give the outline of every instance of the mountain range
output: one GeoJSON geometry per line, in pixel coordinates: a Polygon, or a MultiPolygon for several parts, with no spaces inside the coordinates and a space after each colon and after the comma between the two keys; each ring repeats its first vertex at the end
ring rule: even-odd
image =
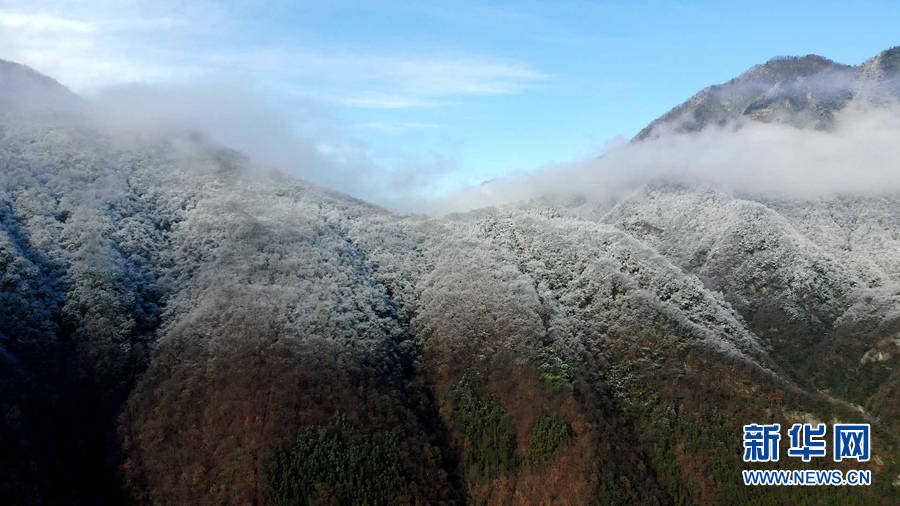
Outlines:
{"type": "MultiPolygon", "coordinates": [[[[611,205],[594,206],[582,199],[539,199],[438,217],[399,214],[262,166],[240,153],[188,132],[143,136],[112,133],[85,119],[91,105],[53,80],[19,64],[0,62],[0,493],[11,504],[531,504],[892,503],[900,491],[900,195],[890,192],[803,198],[737,192],[695,182],[651,181],[611,205]],[[783,458],[763,469],[871,469],[870,487],[746,487],[741,480],[743,424],[828,422],[871,423],[873,458],[865,464],[783,458]]],[[[716,127],[738,129],[749,122],[776,122],[803,129],[831,130],[836,113],[854,103],[882,109],[900,97],[900,48],[892,48],[853,68],[816,56],[773,59],[722,85],[707,88],[639,132],[634,143],[716,127]]]]}

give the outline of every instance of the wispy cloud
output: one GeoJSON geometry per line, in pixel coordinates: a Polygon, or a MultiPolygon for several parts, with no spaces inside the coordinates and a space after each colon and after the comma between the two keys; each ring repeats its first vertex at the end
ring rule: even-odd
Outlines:
{"type": "Polygon", "coordinates": [[[250,51],[216,54],[214,61],[241,62],[242,68],[250,69],[279,81],[279,85],[293,92],[342,106],[378,109],[408,109],[440,106],[444,98],[466,96],[506,95],[520,93],[552,77],[523,63],[476,55],[451,55],[441,54],[402,56],[356,51],[317,51],[308,48],[288,47],[271,47],[250,51]]]}
{"type": "Polygon", "coordinates": [[[221,12],[222,6],[192,4],[185,12],[166,4],[100,3],[96,4],[46,4],[38,8],[25,3],[0,10],[0,45],[5,53],[0,57],[20,61],[52,75],[78,92],[92,93],[105,86],[135,82],[173,84],[201,77],[234,75],[274,83],[294,94],[345,107],[368,109],[406,109],[436,107],[453,97],[517,94],[551,77],[525,63],[465,52],[423,50],[402,54],[362,47],[320,47],[295,39],[279,40],[278,44],[261,42],[254,46],[234,46],[228,35],[246,30],[245,22],[235,13],[221,12]],[[208,28],[218,24],[219,31],[208,28]]]}
{"type": "Polygon", "coordinates": [[[96,26],[92,23],[65,18],[41,13],[35,14],[30,14],[4,11],[0,11],[0,27],[6,29],[17,30],[28,33],[32,35],[47,33],[76,33],[81,34],[96,32],[96,26]]]}
{"type": "Polygon", "coordinates": [[[330,103],[345,106],[372,109],[395,109],[428,108],[437,106],[436,102],[410,95],[394,95],[379,93],[367,93],[358,96],[348,95],[337,95],[315,96],[318,98],[330,103]]]}
{"type": "Polygon", "coordinates": [[[397,133],[409,130],[431,129],[440,128],[438,124],[415,122],[392,121],[388,122],[372,122],[358,123],[350,126],[357,129],[366,129],[379,131],[385,133],[397,133]]]}
{"type": "Polygon", "coordinates": [[[135,4],[78,3],[55,5],[51,2],[42,2],[39,7],[24,3],[16,7],[8,7],[0,11],[0,57],[29,65],[56,78],[77,92],[90,93],[107,86],[131,82],[171,82],[177,79],[192,79],[203,73],[204,65],[183,56],[184,52],[161,43],[177,31],[185,29],[190,24],[173,16],[144,12],[135,4]]]}
{"type": "Polygon", "coordinates": [[[551,77],[522,64],[498,61],[481,58],[459,58],[461,59],[433,60],[412,59],[406,60],[387,60],[389,74],[404,82],[409,90],[428,96],[450,94],[478,94],[489,95],[518,93],[531,84],[551,77]]]}

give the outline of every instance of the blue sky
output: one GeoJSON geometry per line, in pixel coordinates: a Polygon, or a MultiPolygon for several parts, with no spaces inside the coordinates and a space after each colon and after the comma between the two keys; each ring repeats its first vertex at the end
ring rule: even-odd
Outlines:
{"type": "MultiPolygon", "coordinates": [[[[598,155],[611,140],[631,137],[647,123],[707,85],[723,82],[776,55],[820,54],[843,63],[856,64],[900,42],[900,2],[434,2],[188,2],[136,2],[103,0],[91,2],[0,2],[0,57],[28,64],[88,96],[108,86],[135,83],[169,86],[196,83],[236,83],[255,94],[326,157],[358,160],[374,175],[416,174],[413,191],[421,198],[497,177],[598,155]]],[[[383,195],[327,179],[322,182],[376,201],[383,195]]]]}

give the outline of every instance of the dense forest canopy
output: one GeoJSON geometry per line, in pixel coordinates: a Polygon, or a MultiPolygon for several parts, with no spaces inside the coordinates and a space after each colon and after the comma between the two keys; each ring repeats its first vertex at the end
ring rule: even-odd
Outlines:
{"type": "MultiPolygon", "coordinates": [[[[30,108],[4,106],[0,120],[0,495],[12,504],[65,503],[254,504],[536,502],[596,503],[825,502],[887,502],[897,494],[900,388],[900,195],[889,192],[801,198],[737,192],[711,185],[655,179],[613,202],[558,195],[441,217],[398,214],[270,169],[192,132],[114,133],[85,118],[85,104],[50,79],[4,62],[2,80],[28,84],[30,108]],[[857,467],[873,470],[872,487],[745,487],[741,482],[741,425],[754,422],[790,424],[810,420],[872,423],[874,459],[857,467]]],[[[811,72],[837,65],[810,57],[770,62],[747,73],[803,86],[811,72]]],[[[882,86],[897,49],[885,52],[859,71],[841,66],[828,72],[869,72],[882,86]]],[[[647,130],[684,115],[682,105],[647,130]]],[[[787,459],[776,468],[819,468],[787,459]]],[[[0,104],[16,103],[13,85],[0,104]]],[[[772,93],[745,86],[734,93],[772,93]]],[[[813,99],[792,109],[818,107],[813,99]]]]}

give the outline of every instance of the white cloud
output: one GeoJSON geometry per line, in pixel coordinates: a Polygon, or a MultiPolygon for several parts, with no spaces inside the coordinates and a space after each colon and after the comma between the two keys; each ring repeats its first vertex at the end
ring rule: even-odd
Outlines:
{"type": "Polygon", "coordinates": [[[69,33],[84,34],[96,31],[96,26],[88,22],[74,20],[47,14],[29,14],[4,11],[0,11],[0,27],[11,30],[18,30],[33,36],[48,33],[69,33]]]}
{"type": "Polygon", "coordinates": [[[65,3],[42,2],[38,5],[26,4],[0,10],[0,45],[3,49],[2,58],[26,64],[58,80],[78,93],[93,93],[105,86],[134,82],[170,82],[176,79],[189,79],[198,76],[200,67],[158,41],[164,41],[171,32],[184,26],[175,17],[143,11],[139,5],[127,2],[65,3]]]}
{"type": "Polygon", "coordinates": [[[245,30],[246,21],[224,7],[205,3],[192,3],[184,9],[164,1],[152,4],[102,1],[95,3],[46,3],[38,7],[25,3],[0,10],[0,57],[26,64],[52,76],[79,93],[93,93],[106,86],[136,82],[173,84],[207,76],[250,76],[296,94],[347,107],[383,109],[404,109],[440,106],[444,98],[465,95],[493,95],[518,93],[550,77],[523,63],[478,55],[434,52],[426,49],[414,54],[390,54],[367,48],[322,49],[286,39],[281,45],[233,46],[233,34],[245,30]]]}
{"type": "MultiPolygon", "coordinates": [[[[216,143],[246,153],[255,164],[278,169],[328,187],[383,205],[408,208],[404,203],[412,196],[430,194],[445,175],[459,168],[455,157],[437,153],[414,157],[393,153],[373,153],[369,147],[355,140],[340,123],[315,106],[306,107],[301,117],[277,106],[245,87],[211,82],[206,84],[168,86],[126,85],[107,89],[93,98],[96,125],[112,133],[158,134],[201,132],[216,143]]],[[[395,128],[431,128],[437,125],[397,122],[395,128]]]]}
{"type": "Polygon", "coordinates": [[[409,90],[428,96],[450,94],[481,94],[486,95],[518,93],[531,83],[549,78],[550,76],[532,69],[524,65],[477,58],[462,58],[458,59],[434,60],[411,59],[407,60],[389,60],[385,62],[385,73],[404,83],[409,90]]]}
{"type": "Polygon", "coordinates": [[[272,47],[257,50],[218,53],[211,59],[253,70],[287,91],[344,106],[379,109],[399,109],[437,107],[446,97],[465,96],[505,95],[519,93],[551,77],[519,62],[511,62],[487,57],[434,54],[428,55],[404,56],[355,51],[315,51],[308,48],[286,47],[272,47]]]}
{"type": "Polygon", "coordinates": [[[350,126],[359,129],[367,129],[374,130],[386,133],[397,133],[409,130],[431,129],[440,128],[438,124],[414,122],[394,121],[389,122],[374,122],[358,123],[350,126]]]}
{"type": "Polygon", "coordinates": [[[900,110],[900,104],[876,108],[852,103],[837,115],[834,131],[800,129],[785,125],[748,122],[735,132],[732,124],[722,128],[708,128],[696,134],[667,135],[655,140],[614,146],[602,156],[577,163],[545,167],[527,175],[497,179],[475,186],[465,188],[437,201],[417,203],[420,210],[437,214],[467,210],[549,196],[562,197],[585,197],[597,203],[612,203],[647,182],[658,180],[712,186],[731,192],[763,195],[771,197],[816,198],[838,195],[887,194],[900,192],[900,110]]]}
{"type": "Polygon", "coordinates": [[[316,97],[331,103],[341,105],[353,107],[373,109],[397,109],[426,108],[435,107],[438,103],[413,96],[405,95],[393,95],[378,93],[367,93],[360,96],[323,96],[316,97]]]}

